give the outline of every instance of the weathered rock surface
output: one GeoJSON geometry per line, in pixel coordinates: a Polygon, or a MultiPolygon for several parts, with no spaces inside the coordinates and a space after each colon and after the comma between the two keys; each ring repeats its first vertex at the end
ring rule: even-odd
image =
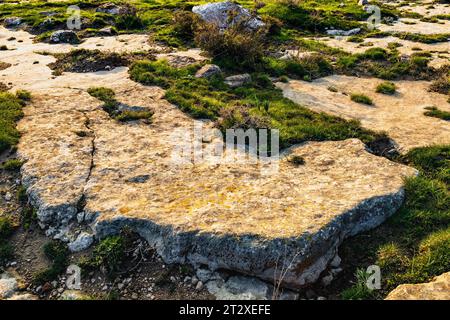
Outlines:
{"type": "MultiPolygon", "coordinates": [[[[18,125],[23,137],[18,147],[19,156],[26,161],[22,169],[23,181],[32,202],[38,210],[38,218],[48,234],[70,242],[76,240],[80,231],[100,237],[116,233],[125,225],[135,230],[154,246],[166,262],[190,263],[196,266],[208,266],[211,270],[230,269],[272,281],[284,267],[288,268],[282,282],[289,287],[298,288],[315,281],[335,256],[338,246],[347,237],[377,226],[398,209],[403,200],[403,177],[415,174],[413,169],[370,154],[358,139],[333,142],[312,142],[287,150],[278,164],[280,169],[274,175],[266,172],[270,164],[256,159],[245,165],[234,161],[220,162],[208,157],[199,163],[173,163],[172,154],[180,142],[174,134],[179,128],[187,130],[204,123],[206,134],[211,135],[211,124],[194,120],[163,99],[165,91],[156,87],[146,87],[128,80],[127,68],[117,68],[112,71],[80,74],[66,73],[54,79],[45,64],[53,61],[52,57],[35,54],[35,50],[51,48],[48,44],[33,45],[28,38],[14,52],[0,52],[0,60],[15,64],[1,73],[0,78],[7,77],[15,86],[33,91],[33,102],[24,109],[25,116],[18,125]],[[127,105],[148,108],[155,112],[151,123],[118,123],[101,109],[102,103],[87,94],[86,90],[94,85],[113,88],[119,101],[127,105]],[[294,166],[285,158],[292,153],[305,158],[305,166],[294,166]],[[17,62],[36,60],[39,64],[17,62]]],[[[221,138],[201,142],[202,149],[215,146],[221,138]]],[[[242,155],[240,150],[230,154],[242,155]]]]}
{"type": "Polygon", "coordinates": [[[255,30],[259,29],[265,26],[264,22],[258,17],[253,16],[248,10],[240,5],[230,1],[226,1],[224,2],[220,2],[210,3],[193,7],[192,11],[200,16],[205,22],[216,24],[220,29],[225,30],[232,26],[240,23],[244,23],[246,27],[255,30]],[[230,14],[233,14],[232,19],[230,14]]]}
{"type": "Polygon", "coordinates": [[[231,87],[234,88],[242,86],[247,83],[251,82],[251,78],[250,74],[242,74],[240,75],[236,75],[225,78],[224,82],[231,87]]]}
{"type": "Polygon", "coordinates": [[[18,288],[18,284],[16,279],[8,273],[4,273],[0,275],[0,300],[9,298],[14,295],[15,292],[18,288]]]}
{"type": "Polygon", "coordinates": [[[17,27],[23,22],[22,18],[18,17],[6,17],[4,21],[4,26],[8,28],[12,28],[17,27]]]}
{"type": "Polygon", "coordinates": [[[435,278],[432,282],[419,284],[408,284],[400,285],[395,289],[387,296],[386,300],[450,300],[450,272],[441,275],[435,278]]]}
{"type": "Polygon", "coordinates": [[[425,107],[434,106],[442,110],[450,111],[450,106],[447,101],[448,96],[428,91],[429,82],[421,81],[395,81],[398,93],[392,96],[376,93],[376,86],[383,81],[378,79],[361,78],[342,76],[329,76],[312,82],[298,81],[291,81],[287,83],[278,83],[277,86],[282,89],[285,96],[301,105],[304,105],[316,111],[330,113],[348,119],[355,119],[360,120],[362,125],[367,128],[378,131],[385,131],[400,147],[400,151],[405,152],[416,147],[427,146],[431,144],[450,144],[450,122],[436,118],[429,117],[424,115],[425,107]],[[350,97],[351,93],[363,93],[373,99],[374,105],[368,106],[351,101],[350,97]],[[336,88],[338,92],[328,90],[329,86],[336,88]]]}
{"type": "Polygon", "coordinates": [[[267,300],[271,298],[270,295],[271,293],[268,284],[262,281],[255,278],[246,277],[242,276],[234,276],[229,278],[226,282],[218,280],[209,282],[207,283],[207,287],[210,292],[215,295],[218,300],[267,300]]]}

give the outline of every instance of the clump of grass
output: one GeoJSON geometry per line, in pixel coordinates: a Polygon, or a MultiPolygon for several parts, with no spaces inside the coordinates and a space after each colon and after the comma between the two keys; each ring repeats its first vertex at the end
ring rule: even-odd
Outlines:
{"type": "Polygon", "coordinates": [[[388,95],[392,95],[395,94],[396,90],[396,86],[394,83],[387,81],[379,84],[376,88],[376,92],[388,95]]]}
{"type": "Polygon", "coordinates": [[[22,108],[26,102],[29,99],[29,95],[24,95],[19,93],[19,95],[14,95],[10,93],[6,92],[0,92],[0,153],[12,147],[17,144],[20,136],[18,131],[16,129],[16,123],[23,115],[22,108]]]}
{"type": "Polygon", "coordinates": [[[17,159],[9,159],[2,165],[2,169],[9,171],[18,171],[21,167],[23,164],[23,162],[21,160],[17,159]]]}
{"type": "Polygon", "coordinates": [[[373,299],[375,294],[374,290],[369,289],[367,285],[368,275],[364,269],[358,269],[355,274],[356,280],[355,284],[351,287],[343,291],[341,294],[342,299],[347,300],[362,300],[373,299]]]}
{"type": "Polygon", "coordinates": [[[5,216],[0,216],[0,266],[4,263],[13,258],[13,249],[11,245],[8,241],[8,239],[12,234],[14,231],[14,227],[12,222],[11,219],[5,216]]]}
{"type": "Polygon", "coordinates": [[[298,155],[293,155],[288,158],[288,162],[289,162],[295,166],[300,166],[305,164],[305,161],[303,157],[298,155]]]}
{"type": "Polygon", "coordinates": [[[427,107],[424,109],[428,110],[423,114],[430,117],[438,118],[443,120],[450,121],[450,112],[438,109],[437,107],[431,106],[432,107],[427,107]]]}
{"type": "MultiPolygon", "coordinates": [[[[149,110],[125,110],[121,111],[119,110],[120,102],[117,101],[115,97],[115,93],[112,89],[103,87],[92,87],[88,89],[88,93],[92,96],[104,102],[103,109],[113,118],[118,121],[123,122],[139,120],[144,120],[149,121],[153,115],[153,112],[149,110]]],[[[79,132],[78,135],[80,136],[79,132]]]]}
{"type": "Polygon", "coordinates": [[[33,277],[33,283],[36,285],[40,285],[54,280],[61,274],[66,271],[68,264],[69,252],[66,246],[62,242],[56,241],[52,241],[44,245],[44,253],[51,263],[50,267],[44,270],[37,272],[33,277]]]}
{"type": "Polygon", "coordinates": [[[113,68],[121,66],[127,66],[130,62],[126,56],[115,52],[103,52],[99,50],[76,49],[66,53],[60,53],[54,54],[56,61],[48,65],[50,69],[52,69],[54,75],[60,75],[64,72],[94,72],[107,69],[105,67],[113,68]]]}
{"type": "Polygon", "coordinates": [[[267,57],[263,59],[263,70],[273,76],[288,76],[295,79],[310,80],[326,76],[333,73],[333,68],[329,60],[324,56],[317,54],[314,54],[303,57],[295,57],[284,60],[267,57]]]}
{"type": "Polygon", "coordinates": [[[115,117],[116,120],[123,122],[139,120],[150,120],[154,113],[148,110],[134,111],[129,110],[131,111],[124,111],[115,117]]]}
{"type": "Polygon", "coordinates": [[[95,247],[91,257],[80,262],[80,265],[84,271],[97,269],[103,267],[107,272],[109,276],[113,277],[119,269],[121,265],[124,261],[126,254],[125,249],[127,245],[127,241],[124,236],[120,235],[108,237],[100,241],[95,247]]]}
{"type": "Polygon", "coordinates": [[[17,90],[15,94],[17,98],[23,101],[30,101],[31,99],[31,93],[29,91],[23,90],[17,90]]]}
{"type": "Polygon", "coordinates": [[[17,190],[16,194],[17,198],[20,203],[24,204],[28,202],[28,198],[26,189],[22,184],[17,190]]]}
{"type": "Polygon", "coordinates": [[[445,75],[441,77],[432,82],[432,83],[430,86],[430,91],[446,94],[450,95],[450,75],[445,75]]]}
{"type": "Polygon", "coordinates": [[[358,103],[369,105],[373,105],[373,103],[372,99],[367,96],[363,94],[359,94],[355,93],[353,94],[351,94],[351,100],[358,103]]]}

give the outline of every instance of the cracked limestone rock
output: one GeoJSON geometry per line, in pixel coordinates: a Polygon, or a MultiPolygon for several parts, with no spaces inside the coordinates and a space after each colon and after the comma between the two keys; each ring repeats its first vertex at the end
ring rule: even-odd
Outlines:
{"type": "Polygon", "coordinates": [[[389,294],[385,300],[450,300],[450,271],[437,277],[432,281],[428,283],[414,284],[404,284],[399,286],[391,292],[389,294]]]}
{"type": "MultiPolygon", "coordinates": [[[[194,120],[163,99],[165,92],[160,88],[143,86],[130,80],[126,68],[83,74],[69,73],[53,78],[46,64],[54,61],[53,57],[35,54],[34,50],[70,50],[70,45],[33,44],[29,34],[1,29],[2,34],[24,39],[13,51],[0,52],[0,59],[13,65],[1,74],[17,87],[32,91],[33,99],[24,109],[25,116],[18,124],[21,138],[17,154],[26,162],[22,168],[23,181],[31,202],[37,208],[39,221],[50,236],[57,236],[68,242],[76,241],[80,229],[99,238],[118,233],[124,225],[137,232],[149,242],[166,262],[178,262],[207,267],[212,271],[226,269],[272,281],[283,268],[287,268],[281,284],[293,288],[300,288],[316,281],[336,254],[338,247],[345,238],[378,226],[401,206],[404,198],[403,178],[417,173],[411,168],[370,154],[360,140],[352,139],[343,141],[309,142],[286,150],[277,164],[279,169],[271,174],[266,172],[270,164],[247,155],[251,161],[244,163],[206,157],[199,163],[173,163],[172,153],[180,143],[179,136],[173,136],[178,130],[191,132],[195,126],[204,125],[205,135],[212,135],[211,123],[194,120]],[[102,108],[103,103],[87,94],[87,89],[93,86],[104,86],[114,90],[118,101],[126,105],[146,108],[155,112],[151,123],[135,122],[121,123],[111,118],[102,108]],[[302,157],[306,163],[295,167],[287,160],[292,154],[302,157]],[[28,65],[19,61],[31,61],[28,65]]],[[[101,42],[108,43],[108,49],[123,50],[126,45],[108,37],[88,40],[79,47],[101,42]]],[[[200,143],[207,155],[220,139],[204,139],[200,143]]],[[[229,154],[243,156],[242,151],[236,150],[229,154]]]]}

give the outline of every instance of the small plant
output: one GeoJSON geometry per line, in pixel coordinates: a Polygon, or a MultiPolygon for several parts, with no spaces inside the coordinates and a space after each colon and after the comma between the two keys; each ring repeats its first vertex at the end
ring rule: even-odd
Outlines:
{"type": "Polygon", "coordinates": [[[435,92],[437,92],[443,94],[449,94],[450,96],[450,75],[446,76],[443,76],[439,78],[432,82],[432,83],[429,90],[435,92]]]}
{"type": "Polygon", "coordinates": [[[10,159],[6,161],[2,166],[3,169],[9,171],[18,171],[21,167],[23,164],[24,163],[20,160],[18,159],[10,159]]]}
{"type": "Polygon", "coordinates": [[[293,155],[289,157],[288,162],[289,162],[295,166],[300,166],[305,164],[305,161],[303,157],[298,155],[293,155]]]}
{"type": "Polygon", "coordinates": [[[429,110],[425,112],[424,115],[431,117],[438,118],[443,120],[450,121],[450,112],[438,109],[438,108],[433,106],[431,107],[427,107],[424,109],[429,110]]]}
{"type": "Polygon", "coordinates": [[[17,90],[16,93],[16,97],[21,100],[24,101],[30,101],[31,99],[31,93],[29,91],[23,90],[17,90]]]}
{"type": "Polygon", "coordinates": [[[351,287],[345,290],[341,293],[341,297],[345,300],[362,300],[374,298],[374,294],[373,290],[369,289],[367,285],[368,275],[364,269],[358,269],[355,275],[356,279],[356,283],[351,287]]]}
{"type": "Polygon", "coordinates": [[[334,93],[338,92],[338,89],[336,87],[332,86],[328,86],[327,88],[330,92],[334,92],[334,93]]]}
{"type": "Polygon", "coordinates": [[[115,117],[115,119],[122,122],[133,121],[142,119],[143,120],[150,120],[154,113],[148,110],[143,110],[141,111],[124,111],[115,117]]]}
{"type": "Polygon", "coordinates": [[[27,192],[26,188],[22,185],[17,189],[16,194],[18,201],[22,203],[26,203],[28,200],[27,192]]]}
{"type": "Polygon", "coordinates": [[[61,242],[57,241],[53,241],[44,245],[44,253],[49,260],[50,260],[52,264],[48,269],[42,270],[36,273],[33,278],[33,283],[38,285],[55,280],[61,273],[65,272],[68,265],[69,252],[66,246],[61,242]]]}
{"type": "Polygon", "coordinates": [[[351,100],[358,103],[369,105],[373,105],[373,103],[372,99],[367,96],[363,94],[351,94],[351,100]]]}
{"type": "Polygon", "coordinates": [[[82,268],[87,270],[100,268],[101,267],[105,268],[109,276],[114,277],[115,273],[118,271],[120,266],[123,262],[126,254],[125,250],[126,246],[126,240],[123,236],[119,235],[105,238],[96,246],[91,257],[86,260],[81,262],[80,264],[82,268]]]}
{"type": "Polygon", "coordinates": [[[10,220],[11,219],[9,219],[5,217],[0,217],[0,241],[5,240],[12,234],[13,230],[13,226],[10,220]]]}
{"type": "Polygon", "coordinates": [[[395,94],[396,90],[396,85],[392,82],[386,81],[384,82],[379,84],[376,88],[376,92],[388,95],[392,95],[395,94]]]}
{"type": "Polygon", "coordinates": [[[26,206],[26,207],[22,209],[21,216],[21,224],[25,230],[28,230],[33,222],[37,220],[37,210],[30,206],[26,206]]]}

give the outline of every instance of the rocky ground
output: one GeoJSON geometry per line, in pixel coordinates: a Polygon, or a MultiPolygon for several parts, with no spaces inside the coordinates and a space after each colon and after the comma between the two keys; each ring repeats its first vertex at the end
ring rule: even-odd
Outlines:
{"type": "MultiPolygon", "coordinates": [[[[277,174],[264,173],[271,166],[258,159],[245,163],[218,163],[212,158],[199,165],[173,163],[174,131],[204,125],[207,129],[199,147],[204,150],[220,144],[211,121],[195,120],[165,99],[165,90],[156,86],[146,86],[130,80],[127,66],[113,66],[97,72],[63,72],[57,75],[47,66],[56,61],[54,54],[68,53],[73,49],[93,49],[120,54],[145,51],[179,69],[208,59],[197,49],[175,51],[163,45],[149,42],[147,35],[135,34],[90,37],[79,44],[36,42],[34,36],[26,31],[0,27],[0,41],[8,46],[0,52],[0,61],[11,65],[0,72],[0,81],[15,90],[24,89],[32,93],[32,100],[24,109],[24,117],[17,125],[22,136],[15,155],[24,161],[20,174],[1,170],[2,213],[11,217],[20,228],[11,239],[16,254],[13,261],[8,262],[0,283],[2,298],[88,299],[92,298],[151,299],[226,299],[235,298],[258,299],[310,299],[339,298],[335,291],[326,289],[343,271],[337,249],[345,239],[377,227],[401,207],[405,197],[404,179],[418,174],[414,168],[375,155],[358,139],[303,143],[283,151],[277,174]],[[35,272],[51,265],[40,249],[51,237],[69,243],[71,262],[76,263],[85,255],[92,242],[117,233],[125,226],[138,234],[128,250],[129,261],[112,281],[101,269],[83,274],[82,293],[66,288],[67,275],[41,285],[33,283],[35,272]],[[106,87],[113,90],[122,107],[152,113],[151,121],[120,122],[104,111],[103,103],[88,93],[91,87],[106,87]],[[37,209],[37,222],[25,229],[20,217],[22,204],[16,196],[23,183],[32,206],[37,209]],[[302,159],[301,164],[292,163],[294,159],[302,159]]],[[[385,132],[393,139],[398,153],[405,154],[416,147],[450,143],[450,126],[446,120],[424,115],[427,106],[450,112],[447,95],[427,91],[431,81],[394,80],[397,90],[394,96],[374,92],[380,79],[333,75],[313,81],[294,80],[275,82],[288,99],[313,110],[359,121],[364,128],[385,132]],[[350,95],[362,92],[374,101],[369,105],[351,101],[350,95]]],[[[448,21],[438,24],[408,20],[382,26],[381,32],[448,33],[448,21]]],[[[448,43],[420,44],[407,40],[397,40],[403,43],[401,54],[411,55],[415,46],[434,51],[430,64],[439,68],[448,63],[448,43]]],[[[342,37],[315,38],[329,45],[356,53],[363,47],[342,37]]],[[[373,45],[387,48],[391,37],[373,39],[373,45]]],[[[236,150],[231,155],[242,156],[242,150],[236,150]]]]}

